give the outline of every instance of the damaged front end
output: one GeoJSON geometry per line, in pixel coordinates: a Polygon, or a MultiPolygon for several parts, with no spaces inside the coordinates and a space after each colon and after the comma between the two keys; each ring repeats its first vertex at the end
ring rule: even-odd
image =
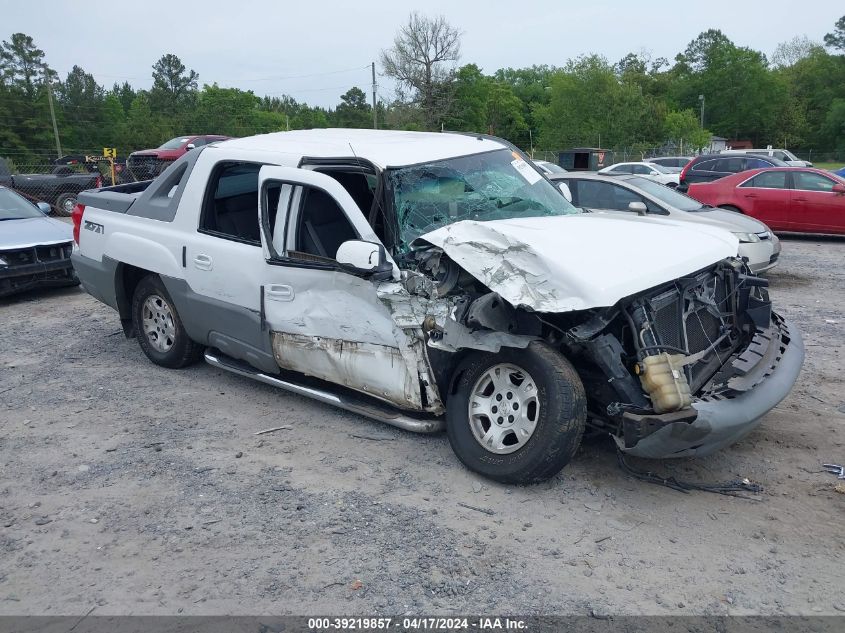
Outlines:
{"type": "Polygon", "coordinates": [[[768,281],[745,273],[743,263],[729,259],[712,267],[619,302],[615,307],[596,311],[580,325],[566,330],[562,345],[579,370],[590,397],[591,423],[613,435],[621,450],[641,457],[666,458],[709,454],[740,439],[756,427],[762,417],[788,394],[803,363],[803,345],[799,333],[772,311],[766,288],[768,281]]]}
{"type": "MultiPolygon", "coordinates": [[[[768,280],[751,275],[740,260],[729,258],[707,268],[621,300],[611,307],[555,313],[534,312],[525,306],[516,307],[466,273],[437,248],[426,248],[416,251],[404,264],[404,285],[420,299],[408,315],[406,326],[421,324],[433,376],[447,376],[460,354],[470,349],[496,353],[503,347],[525,348],[532,340],[543,340],[571,360],[585,386],[589,405],[589,426],[612,435],[622,451],[642,457],[661,458],[705,455],[735,442],[755,428],[761,418],[788,394],[803,364],[803,346],[799,332],[772,310],[767,291],[768,280]]],[[[448,384],[438,379],[438,390],[446,399],[448,384]]]]}

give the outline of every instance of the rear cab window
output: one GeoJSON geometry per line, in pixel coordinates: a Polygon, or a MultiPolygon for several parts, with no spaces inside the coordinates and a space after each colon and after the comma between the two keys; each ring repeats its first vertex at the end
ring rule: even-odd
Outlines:
{"type": "Polygon", "coordinates": [[[206,189],[198,231],[218,237],[260,246],[260,236],[258,218],[258,173],[262,165],[259,163],[223,162],[215,166],[206,189]]]}

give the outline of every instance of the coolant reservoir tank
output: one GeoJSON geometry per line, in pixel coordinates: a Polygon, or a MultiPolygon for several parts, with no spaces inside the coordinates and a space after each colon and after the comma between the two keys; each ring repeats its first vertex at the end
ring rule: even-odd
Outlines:
{"type": "Polygon", "coordinates": [[[662,413],[676,411],[691,406],[692,401],[690,389],[683,369],[686,356],[682,354],[670,354],[665,353],[644,357],[639,366],[639,371],[641,383],[649,395],[656,413],[662,413]]]}

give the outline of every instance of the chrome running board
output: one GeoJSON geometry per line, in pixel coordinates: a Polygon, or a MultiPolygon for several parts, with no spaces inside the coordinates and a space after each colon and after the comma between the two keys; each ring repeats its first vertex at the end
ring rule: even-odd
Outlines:
{"type": "Polygon", "coordinates": [[[326,390],[299,384],[264,373],[214,350],[206,350],[205,361],[212,366],[306,397],[412,432],[429,434],[445,430],[445,421],[441,418],[416,418],[405,414],[384,404],[357,398],[353,395],[339,395],[326,390]]]}

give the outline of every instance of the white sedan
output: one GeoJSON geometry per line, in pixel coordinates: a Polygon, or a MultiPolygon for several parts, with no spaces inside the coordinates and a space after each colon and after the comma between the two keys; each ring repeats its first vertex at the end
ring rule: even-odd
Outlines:
{"type": "Polygon", "coordinates": [[[668,169],[660,165],[646,162],[621,162],[605,168],[599,171],[598,174],[615,175],[635,175],[646,178],[671,187],[676,187],[679,183],[679,174],[668,169]]]}

